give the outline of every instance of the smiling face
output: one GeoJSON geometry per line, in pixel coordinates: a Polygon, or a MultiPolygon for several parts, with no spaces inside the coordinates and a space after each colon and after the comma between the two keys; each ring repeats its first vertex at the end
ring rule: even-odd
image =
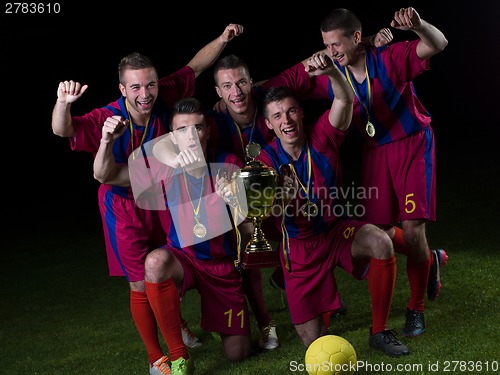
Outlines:
{"type": "Polygon", "coordinates": [[[292,97],[285,97],[283,99],[271,102],[266,105],[266,123],[269,129],[273,129],[276,135],[280,140],[285,150],[291,154],[292,154],[291,149],[297,147],[301,148],[305,140],[305,135],[303,127],[303,118],[304,116],[302,108],[296,99],[292,97]]]}
{"type": "Polygon", "coordinates": [[[216,91],[219,96],[225,103],[229,110],[237,114],[244,114],[252,110],[251,95],[253,84],[248,71],[243,67],[239,67],[234,69],[222,69],[216,72],[216,91]]]}
{"type": "Polygon", "coordinates": [[[358,47],[361,42],[361,33],[357,31],[347,37],[341,29],[336,29],[328,32],[322,31],[323,42],[333,60],[338,62],[342,66],[354,65],[358,59],[358,47]]]}
{"type": "Polygon", "coordinates": [[[151,114],[153,109],[153,106],[158,96],[158,78],[156,70],[153,68],[146,68],[144,69],[129,69],[125,70],[122,77],[122,81],[119,86],[121,92],[128,102],[129,110],[134,120],[140,124],[138,125],[147,125],[140,122],[143,120],[147,120],[151,114]]]}

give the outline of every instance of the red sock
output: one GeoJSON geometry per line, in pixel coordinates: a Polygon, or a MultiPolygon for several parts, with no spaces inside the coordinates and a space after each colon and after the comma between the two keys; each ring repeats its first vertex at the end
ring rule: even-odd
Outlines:
{"type": "Polygon", "coordinates": [[[146,347],[148,353],[149,363],[153,363],[164,355],[159,342],[156,319],[152,310],[145,292],[130,291],[130,305],[131,313],[137,329],[146,347]]]}
{"type": "Polygon", "coordinates": [[[410,300],[407,306],[408,309],[424,312],[424,302],[426,293],[431,261],[432,257],[428,260],[424,261],[416,261],[410,255],[407,259],[406,267],[410,288],[410,300]]]}
{"type": "Polygon", "coordinates": [[[331,320],[331,314],[330,312],[326,312],[322,314],[323,318],[323,323],[325,332],[328,332],[329,327],[331,320]]]}
{"type": "Polygon", "coordinates": [[[243,286],[245,294],[253,312],[259,327],[260,328],[264,328],[271,322],[272,318],[268,312],[263,295],[261,270],[257,268],[250,268],[248,269],[243,269],[242,272],[243,286]]]}
{"type": "Polygon", "coordinates": [[[406,267],[407,275],[410,287],[410,300],[407,306],[408,309],[424,312],[424,303],[430,264],[434,261],[432,255],[429,261],[418,262],[413,259],[405,242],[403,236],[403,232],[401,228],[394,226],[395,232],[393,239],[392,239],[395,252],[405,255],[407,259],[406,267]]]}
{"type": "Polygon", "coordinates": [[[408,256],[409,254],[409,250],[404,240],[403,234],[403,230],[400,228],[396,226],[394,226],[395,233],[393,238],[392,239],[394,250],[395,252],[408,256]]]}
{"type": "Polygon", "coordinates": [[[371,298],[372,310],[372,334],[375,334],[386,329],[387,329],[387,323],[391,306],[396,277],[396,259],[394,256],[388,259],[377,259],[371,258],[368,279],[368,286],[371,298]]]}
{"type": "Polygon", "coordinates": [[[146,286],[146,292],[157,321],[168,348],[170,355],[170,359],[173,361],[181,357],[188,359],[189,355],[182,339],[180,313],[180,297],[176,287],[172,279],[157,283],[145,282],[146,286]]]}

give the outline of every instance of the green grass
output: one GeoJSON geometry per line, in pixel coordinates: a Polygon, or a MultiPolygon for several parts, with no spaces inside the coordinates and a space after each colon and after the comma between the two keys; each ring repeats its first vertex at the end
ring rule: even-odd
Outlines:
{"type": "MultiPolygon", "coordinates": [[[[136,331],[130,315],[128,286],[125,280],[108,276],[99,218],[95,216],[82,224],[68,220],[55,230],[39,230],[29,234],[11,233],[0,256],[2,295],[0,302],[0,374],[12,375],[31,374],[49,375],[90,374],[148,374],[146,351],[136,331]]],[[[389,325],[410,348],[411,355],[401,358],[391,358],[368,348],[368,329],[371,319],[367,282],[358,282],[340,270],[336,271],[341,294],[348,306],[348,315],[332,318],[331,332],[343,336],[354,345],[359,360],[373,366],[373,371],[359,369],[358,374],[430,374],[445,373],[443,367],[447,361],[500,361],[500,323],[498,281],[500,274],[500,241],[497,228],[493,222],[499,206],[498,187],[500,183],[498,169],[479,166],[466,178],[450,167],[438,181],[438,222],[429,226],[428,233],[430,246],[446,248],[451,258],[442,273],[443,288],[437,301],[426,303],[427,332],[418,338],[406,339],[401,334],[409,292],[405,271],[405,259],[398,255],[398,274],[389,325]],[[422,367],[396,371],[397,364],[422,367]],[[439,365],[439,371],[429,371],[429,363],[439,365]]],[[[278,332],[282,346],[277,351],[261,352],[256,349],[254,355],[244,363],[232,364],[225,359],[220,342],[199,329],[199,298],[197,292],[190,292],[182,303],[183,314],[192,329],[204,342],[203,347],[190,351],[199,374],[237,375],[307,373],[290,371],[291,360],[302,364],[305,351],[290,322],[284,295],[270,287],[267,282],[271,269],[263,269],[264,289],[269,309],[278,325],[278,332]]],[[[466,369],[446,372],[460,374],[476,374],[496,373],[466,369]]],[[[255,324],[252,331],[255,348],[258,340],[255,324]]]]}

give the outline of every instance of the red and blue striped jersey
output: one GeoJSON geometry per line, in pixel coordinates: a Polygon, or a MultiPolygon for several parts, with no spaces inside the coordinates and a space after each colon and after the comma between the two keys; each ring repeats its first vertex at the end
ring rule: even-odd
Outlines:
{"type": "Polygon", "coordinates": [[[289,155],[283,148],[278,138],[263,148],[257,159],[278,171],[282,164],[292,164],[302,185],[308,189],[308,195],[299,187],[299,192],[286,209],[285,218],[285,225],[290,238],[306,239],[324,231],[328,225],[342,215],[336,214],[343,209],[341,195],[338,191],[342,185],[342,173],[339,153],[340,147],[345,138],[346,133],[335,128],[330,123],[328,117],[330,110],[327,110],[315,123],[305,128],[308,140],[304,146],[298,160],[293,161],[289,155]],[[318,214],[313,217],[304,216],[300,210],[305,203],[308,199],[318,207],[318,214]],[[310,181],[308,185],[309,167],[308,154],[311,159],[311,166],[310,181]]]}
{"type": "Polygon", "coordinates": [[[172,168],[164,183],[166,211],[159,212],[167,238],[167,246],[176,248],[198,259],[205,260],[228,258],[237,259],[237,241],[232,214],[223,199],[218,196],[215,190],[216,178],[219,169],[224,166],[228,169],[229,176],[244,164],[233,154],[212,151],[207,158],[206,176],[198,179],[177,169],[174,174],[172,168]],[[202,238],[197,237],[194,232],[197,221],[195,217],[197,211],[198,222],[206,228],[206,235],[202,238]]]}
{"type": "MultiPolygon", "coordinates": [[[[412,80],[430,67],[430,59],[423,60],[419,58],[416,52],[416,46],[420,40],[415,40],[396,43],[377,48],[373,47],[367,47],[366,61],[371,89],[371,103],[368,103],[368,86],[366,78],[362,83],[351,80],[357,94],[354,101],[353,116],[350,131],[357,133],[356,136],[361,136],[365,144],[371,147],[380,145],[399,140],[430,126],[431,116],[418,98],[412,80]],[[370,113],[370,120],[375,127],[375,137],[369,137],[366,131],[367,115],[359,100],[359,98],[370,113]]],[[[311,88],[309,97],[315,99],[335,98],[327,76],[312,77],[311,88]]],[[[341,71],[346,75],[346,68],[338,66],[341,71]]]]}

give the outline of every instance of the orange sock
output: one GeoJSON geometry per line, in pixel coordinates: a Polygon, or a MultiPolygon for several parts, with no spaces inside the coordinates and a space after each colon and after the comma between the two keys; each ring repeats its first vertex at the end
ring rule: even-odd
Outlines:
{"type": "Polygon", "coordinates": [[[396,259],[394,256],[388,259],[377,259],[371,258],[368,279],[368,286],[371,298],[372,310],[372,334],[375,334],[386,329],[387,329],[387,323],[391,306],[396,277],[396,259]]]}
{"type": "Polygon", "coordinates": [[[149,361],[152,364],[153,363],[164,355],[159,342],[158,335],[157,325],[155,317],[148,300],[146,292],[130,291],[130,306],[132,317],[143,342],[145,345],[147,350],[149,361]]]}
{"type": "Polygon", "coordinates": [[[189,355],[182,339],[180,313],[180,297],[176,287],[172,279],[157,283],[145,282],[146,286],[146,292],[157,321],[168,348],[170,355],[170,359],[173,361],[181,357],[188,359],[189,355]]]}

